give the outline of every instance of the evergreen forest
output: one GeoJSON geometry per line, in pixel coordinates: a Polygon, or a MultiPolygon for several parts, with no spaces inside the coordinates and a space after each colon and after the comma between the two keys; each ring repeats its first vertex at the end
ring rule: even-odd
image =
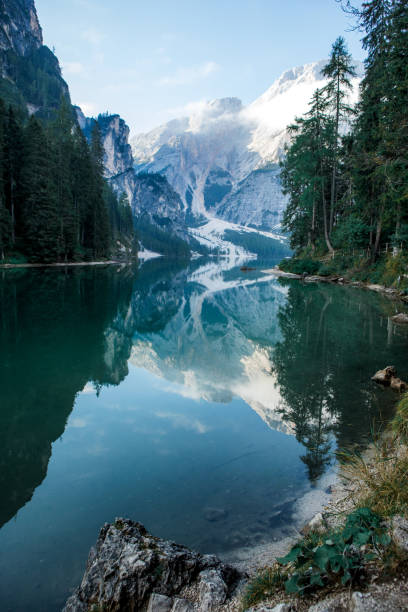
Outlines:
{"type": "Polygon", "coordinates": [[[33,115],[29,116],[19,107],[8,106],[0,99],[0,260],[12,262],[69,262],[106,259],[119,250],[131,252],[135,243],[131,210],[125,194],[118,198],[104,178],[103,151],[98,123],[94,121],[89,144],[77,123],[73,109],[66,98],[61,98],[60,106],[48,120],[33,115]]]}
{"type": "MultiPolygon", "coordinates": [[[[401,278],[408,244],[408,5],[406,0],[370,0],[357,9],[350,2],[342,3],[342,8],[352,16],[355,26],[363,32],[362,44],[366,52],[365,73],[360,85],[359,102],[354,106],[349,102],[355,68],[344,39],[340,37],[334,42],[329,60],[322,72],[327,80],[326,86],[315,91],[307,113],[289,127],[290,141],[281,164],[281,177],[284,190],[289,197],[283,224],[290,237],[296,258],[296,271],[311,273],[340,272],[347,268],[393,267],[396,276],[401,278]],[[317,258],[324,263],[320,266],[311,262],[317,258]]],[[[294,268],[294,260],[283,265],[287,269],[294,268]]]]}

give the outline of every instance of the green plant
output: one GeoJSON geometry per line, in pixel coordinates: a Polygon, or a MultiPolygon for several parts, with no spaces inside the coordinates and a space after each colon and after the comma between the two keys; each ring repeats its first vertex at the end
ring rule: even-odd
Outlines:
{"type": "Polygon", "coordinates": [[[359,508],[349,515],[343,528],[336,530],[321,532],[313,532],[298,542],[286,556],[277,560],[281,565],[285,566],[289,573],[289,577],[285,583],[285,591],[290,594],[299,594],[336,582],[340,579],[343,585],[355,582],[362,574],[366,563],[378,556],[383,548],[389,546],[390,538],[386,532],[380,517],[368,508],[359,508]]]}

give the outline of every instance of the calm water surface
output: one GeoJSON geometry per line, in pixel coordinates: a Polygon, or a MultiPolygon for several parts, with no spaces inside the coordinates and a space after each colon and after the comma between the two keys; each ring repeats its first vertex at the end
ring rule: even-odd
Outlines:
{"type": "Polygon", "coordinates": [[[378,427],[390,417],[395,396],[374,387],[369,379],[376,370],[392,363],[402,378],[408,379],[407,332],[390,324],[389,317],[402,307],[374,293],[358,289],[277,280],[256,272],[246,273],[213,263],[184,266],[156,260],[143,265],[139,271],[124,267],[0,271],[0,610],[5,611],[59,611],[71,589],[80,581],[90,546],[95,542],[100,526],[122,515],[140,521],[156,535],[173,539],[202,551],[226,554],[237,548],[265,543],[290,532],[307,512],[307,501],[329,481],[336,469],[333,452],[339,447],[364,444],[373,426],[378,427]]]}

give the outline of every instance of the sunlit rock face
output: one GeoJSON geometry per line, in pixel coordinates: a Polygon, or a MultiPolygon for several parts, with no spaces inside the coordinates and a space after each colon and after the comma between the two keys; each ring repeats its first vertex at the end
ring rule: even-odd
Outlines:
{"type": "MultiPolygon", "coordinates": [[[[278,163],[288,138],[287,127],[294,119],[307,111],[309,101],[315,89],[325,84],[321,71],[325,61],[302,66],[285,72],[263,95],[245,108],[238,98],[227,98],[197,105],[188,116],[173,120],[145,134],[136,135],[131,142],[137,171],[158,172],[164,174],[180,196],[185,209],[197,217],[215,215],[232,222],[267,229],[275,228],[280,222],[287,201],[282,193],[279,178],[278,163]]],[[[356,101],[359,81],[357,77],[353,82],[352,100],[356,101]]]]}
{"type": "Polygon", "coordinates": [[[34,3],[34,0],[0,0],[0,50],[4,51],[8,50],[12,50],[19,55],[25,55],[42,46],[43,42],[42,37],[42,31],[38,19],[34,3]]]}

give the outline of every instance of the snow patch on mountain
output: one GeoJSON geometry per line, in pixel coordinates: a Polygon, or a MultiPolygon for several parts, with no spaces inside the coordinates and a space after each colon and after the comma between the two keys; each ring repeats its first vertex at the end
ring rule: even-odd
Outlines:
{"type": "MultiPolygon", "coordinates": [[[[321,61],[288,70],[259,98],[245,108],[238,98],[226,98],[196,105],[189,116],[175,119],[145,134],[140,134],[131,140],[136,172],[155,172],[165,175],[171,185],[179,194],[186,214],[196,218],[220,217],[239,224],[271,229],[280,223],[286,202],[281,190],[277,165],[288,137],[287,126],[307,111],[310,99],[315,89],[323,87],[327,82],[320,73],[326,61],[321,61]]],[[[359,77],[353,80],[353,92],[350,97],[350,103],[357,100],[361,68],[359,64],[359,77]]],[[[207,231],[212,238],[214,233],[207,231]]]]}
{"type": "Polygon", "coordinates": [[[234,244],[224,236],[226,232],[230,231],[247,234],[254,234],[261,235],[271,240],[280,242],[282,245],[286,243],[286,238],[279,234],[260,230],[229,222],[219,218],[214,217],[208,219],[206,223],[198,227],[190,228],[189,231],[194,238],[199,242],[210,249],[217,249],[217,254],[226,258],[236,266],[250,259],[256,259],[257,255],[242,247],[234,244]]]}
{"type": "MultiPolygon", "coordinates": [[[[256,128],[252,133],[252,137],[248,147],[250,151],[254,151],[264,160],[277,162],[282,155],[284,144],[288,141],[287,126],[293,123],[294,119],[304,114],[308,109],[308,104],[315,90],[326,85],[328,80],[322,77],[322,70],[327,62],[324,60],[288,70],[263,94],[244,110],[243,114],[249,122],[255,124],[256,128]]],[[[362,73],[360,63],[357,68],[359,76],[351,80],[353,87],[349,97],[349,104],[356,104],[358,97],[358,87],[362,73]]]]}

